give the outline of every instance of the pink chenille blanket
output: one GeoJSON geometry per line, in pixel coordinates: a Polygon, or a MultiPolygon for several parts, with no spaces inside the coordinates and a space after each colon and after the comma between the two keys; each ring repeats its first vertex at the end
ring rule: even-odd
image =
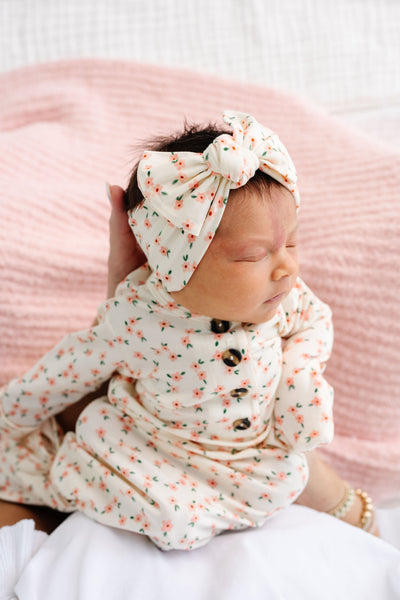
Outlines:
{"type": "Polygon", "coordinates": [[[301,275],[312,289],[333,308],[336,344],[325,375],[335,387],[335,440],[324,452],[324,456],[349,482],[366,488],[377,501],[400,495],[400,201],[400,154],[371,137],[364,136],[333,119],[317,107],[279,91],[205,75],[120,61],[78,60],[30,67],[0,75],[0,269],[0,384],[23,372],[68,331],[86,328],[95,316],[97,306],[105,297],[109,207],[104,190],[104,181],[124,185],[136,157],[148,138],[181,128],[184,119],[197,122],[220,121],[223,109],[244,110],[278,133],[297,166],[301,199],[301,275]]]}

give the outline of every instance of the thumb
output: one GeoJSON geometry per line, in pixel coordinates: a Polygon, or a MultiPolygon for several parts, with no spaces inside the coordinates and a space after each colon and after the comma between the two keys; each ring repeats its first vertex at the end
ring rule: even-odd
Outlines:
{"type": "Polygon", "coordinates": [[[105,184],[107,196],[110,202],[113,211],[117,213],[125,213],[124,202],[124,196],[125,192],[124,192],[123,188],[117,185],[110,185],[107,181],[105,184]]]}

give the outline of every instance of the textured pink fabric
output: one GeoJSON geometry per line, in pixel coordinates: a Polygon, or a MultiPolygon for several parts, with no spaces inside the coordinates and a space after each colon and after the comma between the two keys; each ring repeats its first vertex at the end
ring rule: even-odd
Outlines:
{"type": "Polygon", "coordinates": [[[218,120],[224,109],[244,110],[278,133],[297,166],[301,198],[301,275],[321,299],[329,303],[333,309],[336,335],[334,350],[326,375],[335,387],[336,440],[324,452],[325,457],[352,483],[363,486],[379,500],[395,495],[400,490],[400,325],[398,263],[400,252],[400,154],[328,117],[318,108],[278,91],[175,70],[114,61],[71,61],[27,68],[0,76],[0,256],[1,274],[0,297],[0,381],[4,382],[25,370],[68,331],[87,327],[95,313],[96,306],[105,297],[109,210],[104,191],[104,180],[125,185],[134,158],[150,136],[181,128],[184,117],[196,121],[218,120]]]}

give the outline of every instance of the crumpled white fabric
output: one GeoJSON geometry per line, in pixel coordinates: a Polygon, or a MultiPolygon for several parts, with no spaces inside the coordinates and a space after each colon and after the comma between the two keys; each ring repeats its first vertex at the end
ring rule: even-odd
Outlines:
{"type": "MultiPolygon", "coordinates": [[[[243,596],[273,600],[335,600],[339,598],[355,600],[398,600],[400,596],[400,551],[386,542],[329,516],[300,506],[291,506],[259,529],[221,535],[205,547],[191,552],[173,551],[166,553],[160,551],[145,537],[98,524],[79,513],[74,513],[47,539],[25,569],[15,589],[18,600],[69,600],[81,598],[85,600],[136,600],[140,599],[187,600],[243,600],[243,596]]],[[[400,535],[400,507],[395,516],[400,535]]],[[[387,525],[394,517],[386,513],[387,525]]]]}
{"type": "Polygon", "coordinates": [[[5,526],[0,529],[0,600],[14,600],[16,597],[13,590],[16,583],[19,578],[21,573],[32,557],[48,536],[43,532],[35,530],[34,524],[34,520],[23,520],[12,526],[5,526]]]}

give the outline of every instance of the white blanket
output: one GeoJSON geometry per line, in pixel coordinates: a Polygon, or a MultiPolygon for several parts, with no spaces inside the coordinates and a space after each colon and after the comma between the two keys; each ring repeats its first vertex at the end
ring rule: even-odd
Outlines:
{"type": "MultiPolygon", "coordinates": [[[[293,506],[270,520],[262,529],[220,535],[207,546],[192,552],[175,551],[163,553],[144,537],[98,524],[78,513],[71,516],[46,540],[24,570],[15,589],[18,600],[128,600],[151,599],[176,600],[240,600],[244,598],[276,600],[348,600],[395,600],[400,598],[400,551],[388,543],[328,516],[303,507],[293,506]]],[[[390,536],[400,549],[400,509],[379,511],[379,521],[383,536],[390,536]]],[[[0,598],[14,598],[10,596],[0,594],[0,598]]]]}

